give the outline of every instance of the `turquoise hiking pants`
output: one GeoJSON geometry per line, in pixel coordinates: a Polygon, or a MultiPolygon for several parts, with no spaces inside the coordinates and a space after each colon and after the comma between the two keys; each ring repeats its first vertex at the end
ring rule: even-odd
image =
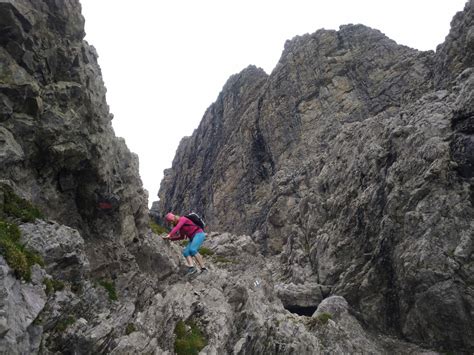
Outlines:
{"type": "Polygon", "coordinates": [[[201,245],[205,239],[206,235],[203,231],[199,233],[195,234],[193,238],[182,252],[183,256],[187,257],[189,256],[193,256],[197,254],[199,249],[201,245]]]}

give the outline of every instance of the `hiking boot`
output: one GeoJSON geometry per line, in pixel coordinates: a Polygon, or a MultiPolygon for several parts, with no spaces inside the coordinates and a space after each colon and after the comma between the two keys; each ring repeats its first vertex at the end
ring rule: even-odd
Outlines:
{"type": "Polygon", "coordinates": [[[202,268],[201,269],[201,274],[206,274],[208,271],[208,269],[204,267],[202,268]]]}
{"type": "Polygon", "coordinates": [[[186,273],[186,275],[192,275],[196,273],[197,273],[197,271],[196,267],[188,267],[188,269],[186,273]]]}

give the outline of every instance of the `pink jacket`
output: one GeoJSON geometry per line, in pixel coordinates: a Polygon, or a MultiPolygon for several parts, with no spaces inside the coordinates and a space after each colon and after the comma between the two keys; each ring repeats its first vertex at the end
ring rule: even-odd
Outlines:
{"type": "Polygon", "coordinates": [[[171,240],[179,240],[187,238],[192,239],[194,235],[204,231],[200,227],[196,225],[189,219],[183,216],[179,218],[178,224],[173,228],[169,234],[171,240]],[[176,234],[179,232],[178,236],[176,234]]]}

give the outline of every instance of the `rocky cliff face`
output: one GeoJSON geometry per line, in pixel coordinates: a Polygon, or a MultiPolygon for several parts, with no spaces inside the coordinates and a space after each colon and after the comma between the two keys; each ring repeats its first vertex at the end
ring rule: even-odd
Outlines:
{"type": "Polygon", "coordinates": [[[184,138],[174,162],[162,184],[158,215],[169,209],[182,212],[197,208],[214,228],[229,231],[209,234],[203,250],[210,272],[186,279],[180,247],[163,240],[148,229],[146,198],[138,173],[138,161],[122,140],[114,136],[95,50],[84,41],[83,21],[78,0],[19,0],[0,3],[0,353],[79,354],[167,354],[199,351],[203,354],[435,353],[426,349],[472,353],[473,147],[472,1],[455,17],[450,35],[436,53],[422,53],[397,45],[378,32],[362,26],[345,26],[339,31],[322,31],[288,41],[280,63],[270,76],[252,66],[230,79],[215,104],[210,107],[193,137],[184,138]]]}
{"type": "Polygon", "coordinates": [[[146,199],[137,170],[138,158],[129,152],[123,140],[116,138],[111,125],[112,118],[105,100],[105,88],[103,84],[95,50],[84,41],[84,21],[77,1],[15,1],[0,3],[0,59],[0,135],[1,139],[0,156],[2,166],[0,177],[18,190],[22,195],[38,205],[48,217],[80,229],[86,238],[109,239],[119,238],[123,243],[129,243],[143,232],[144,218],[147,214],[146,199]]]}
{"type": "MultiPolygon", "coordinates": [[[[123,139],[116,138],[111,125],[112,116],[106,103],[104,87],[95,49],[84,41],[84,21],[78,1],[38,1],[17,0],[0,2],[0,218],[0,224],[10,229],[19,224],[24,244],[41,254],[46,264],[44,270],[35,266],[31,283],[22,284],[13,275],[11,254],[4,230],[0,233],[2,255],[8,262],[1,258],[2,276],[0,353],[26,353],[38,349],[43,327],[33,321],[43,312],[53,316],[49,328],[60,320],[58,316],[69,298],[65,298],[59,303],[49,302],[44,291],[43,280],[51,278],[69,288],[74,283],[82,287],[88,279],[111,278],[135,268],[130,246],[141,242],[148,230],[147,192],[143,190],[138,171],[138,158],[128,150],[123,139]],[[17,195],[37,205],[48,222],[26,225],[9,209],[6,194],[11,188],[17,195]],[[54,313],[45,311],[54,304],[54,313]]],[[[81,298],[75,295],[75,303],[81,298]]]]}
{"type": "MultiPolygon", "coordinates": [[[[317,285],[332,295],[343,296],[365,324],[376,330],[436,349],[472,352],[474,331],[473,245],[474,225],[474,139],[473,134],[474,88],[474,4],[472,0],[453,18],[451,32],[435,52],[422,52],[396,44],[378,31],[359,25],[342,26],[338,32],[323,30],[288,41],[278,64],[270,75],[252,66],[231,77],[193,135],[182,139],[171,169],[167,170],[159,192],[160,201],[151,209],[158,217],[171,210],[181,214],[192,210],[202,213],[211,229],[251,235],[264,255],[278,257],[281,288],[300,291],[279,293],[286,306],[302,307],[300,296],[317,285]]],[[[316,307],[320,300],[308,302],[316,307]]]]}

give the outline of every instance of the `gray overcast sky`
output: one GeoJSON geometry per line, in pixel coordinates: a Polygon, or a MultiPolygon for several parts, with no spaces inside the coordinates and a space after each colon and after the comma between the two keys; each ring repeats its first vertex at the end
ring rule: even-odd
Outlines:
{"type": "Polygon", "coordinates": [[[140,172],[145,188],[149,191],[150,203],[155,200],[163,174],[163,170],[170,167],[181,137],[190,135],[198,125],[207,107],[214,102],[227,79],[252,63],[270,73],[279,60],[285,41],[297,35],[312,33],[321,28],[338,29],[341,24],[360,23],[378,29],[398,43],[422,50],[435,50],[449,32],[450,22],[455,13],[463,9],[466,0],[312,0],[241,0],[237,1],[215,0],[81,0],[86,26],[86,40],[97,49],[107,92],[107,101],[114,116],[113,125],[117,135],[125,138],[129,148],[140,156],[140,172]]]}

